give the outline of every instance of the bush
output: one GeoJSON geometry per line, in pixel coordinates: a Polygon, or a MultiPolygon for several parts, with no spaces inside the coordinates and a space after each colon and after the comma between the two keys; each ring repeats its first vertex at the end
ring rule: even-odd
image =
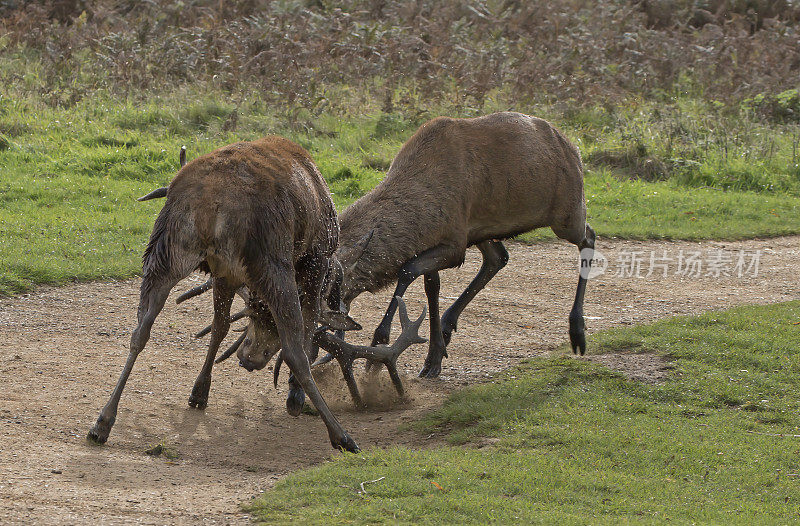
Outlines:
{"type": "Polygon", "coordinates": [[[268,100],[318,111],[346,103],[377,102],[390,112],[444,103],[462,110],[480,109],[500,91],[513,105],[559,101],[569,105],[592,106],[600,100],[616,100],[635,94],[673,94],[689,89],[710,98],[728,101],[794,88],[799,67],[797,21],[800,9],[796,2],[756,0],[661,0],[559,1],[548,2],[424,0],[419,2],[352,0],[337,3],[306,0],[223,2],[215,0],[195,0],[188,6],[182,2],[113,0],[0,3],[0,70],[7,86],[37,94],[46,93],[52,105],[71,105],[101,87],[126,95],[143,96],[143,90],[162,91],[206,82],[227,91],[254,92],[268,100]],[[356,88],[340,94],[335,86],[356,88]]]}

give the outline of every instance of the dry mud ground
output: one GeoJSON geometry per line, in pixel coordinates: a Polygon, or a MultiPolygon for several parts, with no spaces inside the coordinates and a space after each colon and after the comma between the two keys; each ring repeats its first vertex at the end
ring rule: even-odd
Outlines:
{"type": "MultiPolygon", "coordinates": [[[[0,523],[225,523],[246,523],[250,518],[240,511],[239,504],[269,487],[288,472],[324,461],[334,455],[321,420],[313,416],[290,417],[284,412],[285,375],[277,392],[272,386],[270,372],[246,373],[233,359],[216,367],[208,409],[200,411],[187,407],[187,399],[205,353],[205,342],[191,336],[211,319],[210,295],[177,306],[171,299],[155,325],[149,345],[140,356],[124,394],[116,424],[105,447],[89,445],[84,438],[115,383],[124,362],[138,298],[138,280],[41,289],[32,294],[0,301],[0,523]],[[178,458],[150,457],[144,451],[161,442],[178,458]]],[[[576,285],[577,251],[566,243],[509,244],[510,262],[464,312],[439,380],[416,380],[427,348],[420,344],[401,356],[410,402],[394,403],[385,373],[374,396],[390,404],[361,413],[351,410],[339,373],[330,367],[320,372],[320,386],[336,414],[362,447],[384,447],[394,443],[419,448],[436,442],[436,437],[421,437],[397,427],[442,402],[449,392],[530,357],[545,354],[567,339],[567,318],[576,285]]],[[[640,242],[600,240],[598,245],[610,262],[610,272],[590,282],[585,307],[589,332],[740,304],[770,303],[799,298],[800,237],[738,242],[640,242]],[[758,277],[687,278],[674,275],[677,263],[671,263],[668,277],[626,278],[612,276],[617,261],[625,252],[642,251],[647,272],[650,251],[677,258],[679,251],[762,250],[758,277]]],[[[479,252],[470,249],[464,266],[442,274],[443,303],[453,301],[480,266],[479,252]]],[[[365,294],[355,302],[352,314],[368,328],[357,339],[367,341],[389,299],[390,291],[374,296],[365,294]]],[[[649,365],[634,358],[604,356],[601,363],[633,373],[649,365]]],[[[421,279],[407,294],[411,316],[420,312],[423,302],[421,279]]],[[[204,279],[191,276],[171,297],[204,279]]]]}

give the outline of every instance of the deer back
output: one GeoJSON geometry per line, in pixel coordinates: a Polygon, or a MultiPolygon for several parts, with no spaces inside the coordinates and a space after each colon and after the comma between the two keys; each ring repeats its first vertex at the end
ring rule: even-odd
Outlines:
{"type": "Polygon", "coordinates": [[[330,258],[338,244],[338,223],[327,185],[307,152],[295,143],[279,137],[271,136],[256,141],[231,144],[197,158],[183,167],[172,181],[167,194],[167,201],[157,223],[164,217],[165,229],[171,232],[170,241],[185,244],[182,248],[191,253],[201,252],[210,266],[240,282],[246,281],[243,271],[248,260],[268,255],[286,264],[294,265],[304,256],[315,253],[330,258]]]}
{"type": "Polygon", "coordinates": [[[404,262],[425,250],[440,244],[451,244],[464,248],[488,239],[507,238],[542,226],[579,224],[582,230],[585,219],[582,163],[577,149],[554,127],[544,120],[517,113],[504,112],[471,119],[436,118],[424,124],[404,145],[393,161],[384,180],[370,192],[342,212],[340,219],[342,228],[339,256],[345,268],[366,274],[359,279],[372,281],[368,290],[380,289],[395,280],[397,270],[404,262]],[[352,247],[372,230],[375,234],[359,258],[368,258],[360,270],[352,267],[352,247]]]}

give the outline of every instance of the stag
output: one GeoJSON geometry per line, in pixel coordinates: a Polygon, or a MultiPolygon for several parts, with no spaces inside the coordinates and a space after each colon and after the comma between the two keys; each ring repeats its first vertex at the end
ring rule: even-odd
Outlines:
{"type": "Polygon", "coordinates": [[[300,389],[307,392],[327,427],[333,447],[357,452],[358,447],[328,408],[311,375],[308,357],[317,320],[336,330],[361,328],[343,313],[321,311],[320,304],[323,288],[336,288],[340,277],[334,256],[339,232],[335,210],[328,187],[305,149],[281,137],[267,137],[256,141],[230,144],[183,166],[165,193],[167,200],[157,218],[144,255],[137,326],[132,333],[128,358],[118,382],[87,438],[104,444],[114,423],[121,395],[138,355],[147,343],[154,320],[161,311],[171,288],[197,268],[211,273],[214,304],[214,314],[206,360],[194,386],[189,403],[197,408],[205,408],[211,383],[211,371],[216,353],[230,326],[230,309],[236,289],[246,286],[249,292],[248,325],[238,350],[241,362],[256,357],[245,365],[252,369],[261,368],[280,350],[300,389]]]}
{"type": "MultiPolygon", "coordinates": [[[[579,247],[582,269],[590,268],[596,234],[586,222],[582,161],[578,149],[548,121],[518,113],[504,112],[471,119],[437,118],[426,123],[401,147],[382,182],[340,214],[340,245],[336,254],[344,269],[341,298],[346,308],[364,291],[375,292],[396,283],[394,295],[372,339],[372,345],[387,344],[398,300],[414,280],[422,275],[430,313],[430,343],[421,377],[438,377],[442,361],[462,310],[508,261],[508,254],[501,240],[542,227],[550,227],[557,236],[579,247]],[[453,304],[439,317],[439,271],[462,264],[467,247],[476,245],[484,259],[478,274],[453,304]]],[[[586,346],[583,307],[587,276],[581,271],[569,320],[569,334],[573,351],[584,355],[586,346]]]]}
{"type": "MultiPolygon", "coordinates": [[[[576,293],[569,317],[569,335],[573,352],[584,354],[586,347],[583,308],[587,277],[594,251],[595,233],[587,223],[583,181],[583,167],[579,151],[559,130],[545,120],[514,112],[503,112],[477,118],[459,119],[440,117],[425,123],[401,148],[382,183],[340,213],[340,243],[336,255],[343,268],[342,285],[327,297],[328,307],[349,310],[350,303],[364,291],[376,292],[395,283],[394,295],[372,339],[372,346],[387,344],[398,302],[412,282],[422,275],[430,313],[430,336],[428,353],[420,377],[439,376],[442,362],[461,313],[478,292],[507,264],[509,255],[501,241],[538,228],[550,227],[558,237],[578,246],[581,265],[576,293]],[[467,247],[475,245],[484,258],[479,272],[455,302],[439,317],[439,271],[462,264],[467,247]]],[[[187,297],[202,292],[202,285],[186,293],[187,297]]],[[[320,364],[335,357],[330,353],[320,364]]]]}

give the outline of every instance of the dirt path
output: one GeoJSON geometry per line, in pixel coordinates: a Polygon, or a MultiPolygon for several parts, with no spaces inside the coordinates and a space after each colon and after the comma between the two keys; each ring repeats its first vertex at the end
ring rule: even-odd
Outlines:
{"type": "MultiPolygon", "coordinates": [[[[23,297],[0,300],[0,512],[0,523],[187,523],[246,523],[249,519],[237,505],[271,486],[279,477],[293,470],[324,461],[333,455],[320,419],[309,416],[290,418],[284,411],[285,376],[277,393],[267,372],[247,374],[233,359],[215,368],[209,408],[200,413],[185,404],[205,352],[205,342],[191,336],[211,318],[209,296],[178,306],[171,300],[154,327],[152,340],[139,359],[122,400],[117,422],[106,447],[89,446],[84,438],[114,384],[124,361],[138,297],[138,280],[115,283],[96,283],[44,289],[23,297]],[[145,455],[145,450],[161,441],[178,454],[175,460],[145,455]]],[[[564,243],[529,245],[509,244],[510,262],[467,309],[453,338],[440,380],[416,380],[426,349],[419,345],[401,357],[412,401],[384,410],[353,413],[335,369],[321,372],[322,389],[340,419],[363,448],[398,443],[424,448],[425,439],[397,430],[398,425],[440,403],[448,392],[529,357],[545,353],[566,339],[568,314],[576,280],[576,250],[564,243]]],[[[609,272],[590,282],[585,308],[590,331],[745,303],[768,303],[800,298],[800,236],[759,241],[716,243],[626,242],[603,239],[598,245],[611,263],[609,272]],[[741,249],[761,251],[758,277],[687,278],[673,275],[678,262],[671,262],[668,278],[612,277],[625,253],[642,251],[646,275],[651,249],[677,259],[679,252],[728,250],[735,257],[741,249]]],[[[471,249],[463,267],[443,274],[442,293],[448,303],[460,293],[480,266],[479,253],[471,249]]],[[[391,293],[387,291],[377,296],[364,295],[353,305],[353,315],[370,330],[375,327],[391,293]]],[[[414,283],[407,296],[412,315],[421,311],[422,283],[414,283]]],[[[176,290],[181,291],[193,284],[187,281],[176,290]]]]}

